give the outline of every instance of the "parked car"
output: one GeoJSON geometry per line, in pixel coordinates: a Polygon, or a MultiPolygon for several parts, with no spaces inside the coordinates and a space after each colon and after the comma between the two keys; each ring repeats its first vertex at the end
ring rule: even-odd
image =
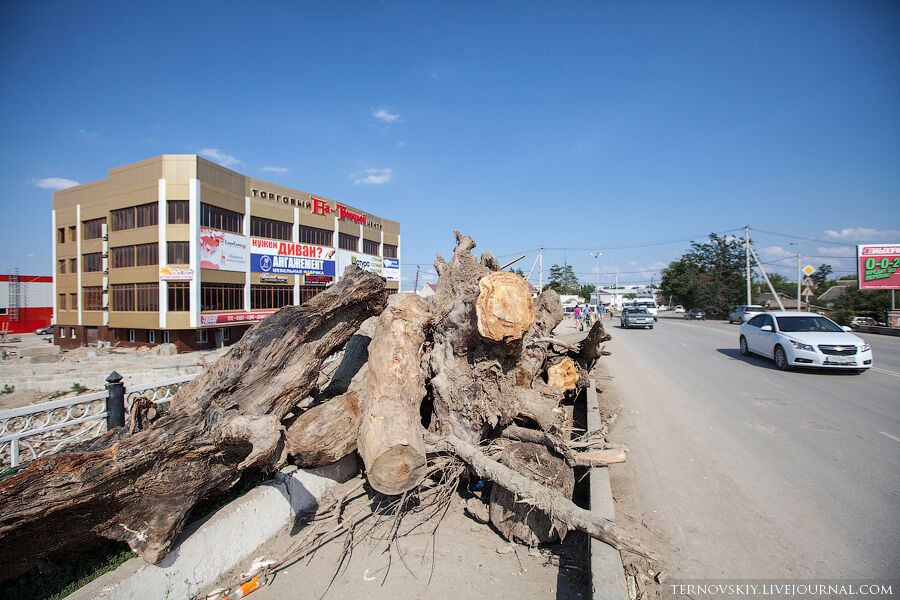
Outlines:
{"type": "Polygon", "coordinates": [[[875,319],[871,317],[855,317],[851,320],[850,327],[863,326],[874,326],[878,325],[875,319]]]}
{"type": "Polygon", "coordinates": [[[677,313],[681,313],[681,314],[685,313],[685,308],[681,305],[676,305],[674,309],[674,312],[677,313]]]}
{"type": "Polygon", "coordinates": [[[704,310],[698,308],[694,308],[687,311],[684,315],[684,319],[697,320],[706,320],[706,314],[704,310]]]}
{"type": "Polygon", "coordinates": [[[827,317],[813,313],[803,312],[773,312],[755,315],[746,323],[742,324],[739,341],[741,354],[756,354],[773,359],[778,369],[785,370],[795,367],[821,367],[853,370],[863,372],[873,366],[873,354],[870,346],[866,341],[851,333],[849,327],[842,327],[827,317]]]}
{"type": "Polygon", "coordinates": [[[37,329],[34,333],[37,335],[51,335],[53,332],[53,327],[52,325],[37,329]]]}
{"type": "Polygon", "coordinates": [[[746,322],[755,315],[761,313],[766,312],[766,310],[763,306],[757,305],[741,305],[732,310],[728,318],[729,323],[735,323],[740,324],[746,322]]]}
{"type": "Polygon", "coordinates": [[[621,314],[620,319],[621,328],[644,327],[653,329],[654,316],[643,308],[637,307],[626,307],[621,314]]]}

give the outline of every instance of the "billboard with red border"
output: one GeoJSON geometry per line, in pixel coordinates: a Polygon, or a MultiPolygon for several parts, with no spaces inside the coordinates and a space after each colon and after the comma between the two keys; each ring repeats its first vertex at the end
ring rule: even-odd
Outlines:
{"type": "Polygon", "coordinates": [[[201,313],[200,318],[200,326],[206,326],[223,325],[249,323],[257,322],[274,313],[276,311],[269,311],[265,312],[246,312],[224,313],[201,313]]]}
{"type": "Polygon", "coordinates": [[[857,261],[859,288],[863,290],[871,290],[900,289],[900,244],[867,244],[857,246],[857,261]]]}

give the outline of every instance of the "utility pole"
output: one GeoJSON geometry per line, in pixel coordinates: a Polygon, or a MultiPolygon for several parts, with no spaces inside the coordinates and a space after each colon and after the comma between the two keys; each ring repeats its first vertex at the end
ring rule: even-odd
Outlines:
{"type": "Polygon", "coordinates": [[[750,245],[749,226],[745,226],[745,252],[746,274],[746,305],[752,305],[751,294],[751,281],[750,258],[750,245]]]}
{"type": "Polygon", "coordinates": [[[543,291],[543,282],[542,284],[543,278],[543,247],[540,247],[539,252],[539,293],[543,291]]]}
{"type": "Polygon", "coordinates": [[[414,294],[418,292],[418,284],[420,267],[421,266],[417,265],[417,269],[415,279],[413,290],[414,294]]]}
{"type": "Polygon", "coordinates": [[[801,256],[800,241],[796,242],[791,242],[790,245],[797,245],[797,311],[801,311],[802,307],[801,306],[801,256]]]}
{"type": "Polygon", "coordinates": [[[603,254],[599,252],[593,253],[592,251],[591,256],[595,258],[595,278],[596,282],[595,289],[598,295],[598,306],[599,304],[599,292],[600,288],[599,275],[599,258],[603,254]]]}

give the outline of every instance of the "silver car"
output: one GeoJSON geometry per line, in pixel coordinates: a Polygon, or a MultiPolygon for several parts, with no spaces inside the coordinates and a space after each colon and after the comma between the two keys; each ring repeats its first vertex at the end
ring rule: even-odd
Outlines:
{"type": "Polygon", "coordinates": [[[729,323],[735,323],[740,324],[744,323],[757,314],[766,312],[766,310],[763,306],[757,305],[742,305],[735,308],[729,315],[728,319],[729,323]]]}
{"type": "Polygon", "coordinates": [[[634,307],[629,307],[624,309],[620,317],[620,324],[622,328],[643,327],[652,329],[655,320],[653,315],[642,308],[634,307]]]}

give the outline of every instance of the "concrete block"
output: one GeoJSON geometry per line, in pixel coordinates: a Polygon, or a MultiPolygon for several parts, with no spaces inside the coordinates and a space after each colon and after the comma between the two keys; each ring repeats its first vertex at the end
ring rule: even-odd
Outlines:
{"type": "Polygon", "coordinates": [[[17,349],[20,356],[25,357],[50,356],[51,355],[60,354],[61,350],[59,346],[49,345],[40,346],[22,347],[17,349]]]}
{"type": "Polygon", "coordinates": [[[354,476],[358,470],[356,455],[351,455],[332,465],[311,470],[287,469],[276,474],[274,479],[266,482],[228,504],[205,520],[194,524],[185,531],[171,552],[157,565],[146,564],[141,558],[132,559],[114,571],[104,575],[70,595],[66,600],[140,600],[150,598],[167,598],[174,599],[202,597],[220,577],[251,557],[258,548],[285,528],[291,529],[298,513],[314,510],[318,500],[329,488],[354,476]]]}

